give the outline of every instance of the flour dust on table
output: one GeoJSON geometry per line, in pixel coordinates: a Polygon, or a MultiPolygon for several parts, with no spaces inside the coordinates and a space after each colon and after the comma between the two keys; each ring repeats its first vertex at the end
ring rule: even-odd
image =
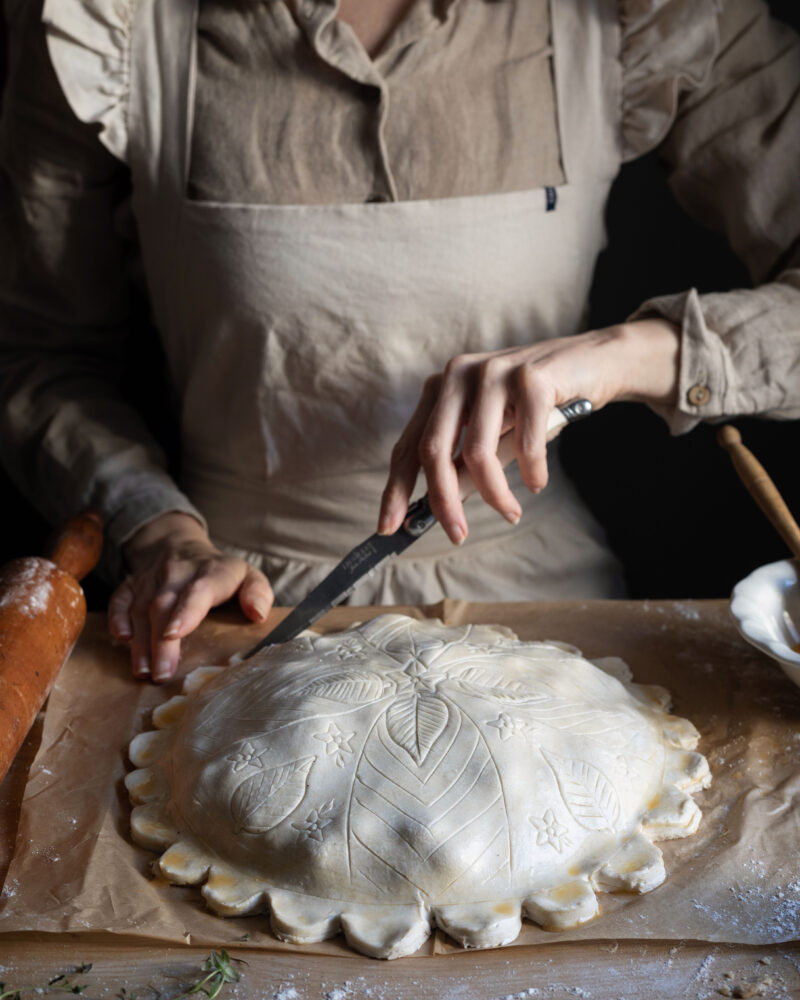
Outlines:
{"type": "Polygon", "coordinates": [[[445,627],[439,622],[386,614],[343,632],[323,636],[311,632],[230,667],[200,667],[186,678],[184,690],[152,712],[155,730],[137,735],[129,749],[135,769],[125,779],[133,805],[131,831],[137,843],[161,853],[159,869],[174,884],[200,884],[208,907],[223,916],[269,911],[272,931],[279,939],[296,943],[321,941],[342,931],[351,947],[372,957],[393,958],[411,954],[437,926],[464,947],[498,947],[517,938],[523,915],[548,930],[574,927],[598,915],[597,890],[647,892],[665,880],[662,854],[652,841],[691,835],[701,815],[690,794],[711,782],[707,762],[695,749],[699,734],[690,722],[668,714],[665,689],[633,684],[627,666],[615,657],[589,663],[575,648],[559,642],[523,642],[506,628],[480,625],[445,627]]]}

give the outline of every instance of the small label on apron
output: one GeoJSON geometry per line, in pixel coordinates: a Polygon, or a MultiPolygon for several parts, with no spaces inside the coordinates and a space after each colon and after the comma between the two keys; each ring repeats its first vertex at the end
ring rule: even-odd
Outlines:
{"type": "Polygon", "coordinates": [[[546,211],[549,212],[555,210],[557,202],[557,188],[550,186],[545,187],[546,201],[546,211]]]}

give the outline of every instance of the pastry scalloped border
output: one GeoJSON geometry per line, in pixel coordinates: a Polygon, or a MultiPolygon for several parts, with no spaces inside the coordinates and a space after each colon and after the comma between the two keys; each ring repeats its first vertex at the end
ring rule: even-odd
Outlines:
{"type": "MultiPolygon", "coordinates": [[[[702,814],[690,795],[711,783],[707,759],[695,751],[700,737],[692,723],[667,713],[669,694],[663,688],[625,683],[629,691],[650,708],[664,713],[662,736],[669,749],[663,789],[643,816],[639,828],[603,865],[564,884],[524,897],[488,903],[440,906],[350,903],[324,899],[273,887],[268,882],[244,875],[211,853],[194,838],[181,836],[168,814],[169,791],[155,766],[168,748],[189,701],[225,667],[199,667],[185,678],[182,694],[173,697],[153,711],[154,730],[141,733],[130,743],[129,756],[136,768],[124,779],[133,806],[130,825],[134,841],[146,848],[162,852],[156,866],[172,884],[199,885],[208,907],[219,916],[237,916],[269,911],[272,933],[280,940],[298,944],[322,941],[343,932],[350,946],[368,956],[389,959],[413,954],[437,926],[463,947],[497,947],[511,942],[519,935],[523,916],[547,930],[561,930],[581,925],[599,914],[597,891],[645,893],[657,887],[666,877],[662,853],[653,841],[687,837],[697,830],[702,814]]],[[[597,666],[617,675],[619,663],[596,661],[597,666]]]]}

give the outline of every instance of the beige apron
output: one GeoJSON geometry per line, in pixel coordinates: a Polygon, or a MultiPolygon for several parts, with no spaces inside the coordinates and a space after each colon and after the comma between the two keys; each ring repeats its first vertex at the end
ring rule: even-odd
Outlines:
{"type": "MultiPolygon", "coordinates": [[[[197,0],[141,0],[136,9],[129,122],[135,207],[154,310],[182,407],[182,488],[207,518],[213,540],[264,569],[281,604],[295,603],[374,528],[391,446],[414,408],[423,380],[455,354],[498,349],[581,330],[595,259],[604,242],[603,212],[608,189],[619,167],[615,4],[607,0],[552,4],[556,86],[566,184],[558,189],[555,209],[542,189],[499,195],[396,203],[287,206],[195,202],[185,197],[192,123],[197,0]]],[[[551,448],[551,485],[536,498],[525,490],[514,467],[508,474],[524,511],[516,529],[476,497],[466,506],[471,535],[463,547],[454,550],[439,526],[353,592],[353,603],[431,602],[444,596],[477,600],[618,596],[619,571],[595,525],[566,479],[551,448]]]]}

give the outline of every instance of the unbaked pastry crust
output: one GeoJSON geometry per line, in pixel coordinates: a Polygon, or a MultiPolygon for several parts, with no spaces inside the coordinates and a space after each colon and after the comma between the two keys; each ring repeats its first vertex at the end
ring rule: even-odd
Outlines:
{"type": "Polygon", "coordinates": [[[598,914],[596,890],[648,892],[665,880],[662,853],[652,842],[695,832],[701,815],[690,794],[711,782],[706,758],[694,751],[699,737],[691,723],[667,713],[667,691],[633,684],[626,664],[614,657],[592,663],[566,644],[522,642],[506,628],[478,625],[455,627],[389,613],[342,633],[321,636],[311,632],[232,667],[202,667],[186,677],[183,692],[153,711],[154,730],[135,737],[129,751],[136,769],[125,779],[133,804],[131,834],[140,845],[163,852],[157,865],[173,884],[200,884],[208,906],[222,916],[269,910],[274,935],[291,943],[320,941],[343,931],[351,947],[373,957],[394,958],[415,952],[436,925],[466,948],[506,945],[518,935],[523,915],[550,930],[577,926],[598,914]]]}

